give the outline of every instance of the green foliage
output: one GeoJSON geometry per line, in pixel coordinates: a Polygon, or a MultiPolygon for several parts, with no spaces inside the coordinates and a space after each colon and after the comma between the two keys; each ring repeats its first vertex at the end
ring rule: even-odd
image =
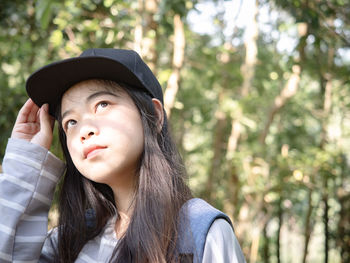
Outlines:
{"type": "MultiPolygon", "coordinates": [[[[232,36],[223,35],[226,24],[222,10],[218,7],[222,1],[213,1],[215,32],[201,35],[193,31],[188,23],[189,11],[197,12],[196,1],[188,0],[166,1],[159,1],[158,9],[153,18],[158,29],[149,37],[157,39],[157,76],[164,89],[172,70],[173,26],[173,16],[179,13],[185,25],[186,46],[184,65],[181,69],[181,80],[170,122],[176,142],[184,159],[189,176],[189,183],[196,196],[205,192],[210,172],[214,174],[213,193],[215,205],[226,210],[238,224],[242,223],[239,212],[248,206],[250,227],[261,224],[260,220],[266,220],[267,236],[260,244],[258,259],[263,260],[264,246],[270,245],[271,262],[277,258],[277,225],[280,212],[291,234],[303,240],[306,216],[311,206],[311,224],[320,224],[324,210],[323,198],[327,195],[329,202],[329,216],[330,242],[337,255],[346,255],[342,239],[349,238],[347,221],[341,221],[350,216],[345,208],[349,206],[349,200],[350,98],[349,17],[350,7],[347,1],[336,0],[326,1],[280,0],[262,2],[262,8],[267,7],[277,18],[268,21],[269,31],[260,29],[257,41],[258,54],[254,78],[248,95],[241,96],[241,86],[244,79],[241,66],[245,62],[244,29],[232,29],[232,36]],[[295,45],[294,50],[280,51],[279,42],[283,37],[298,38],[296,25],[300,22],[307,22],[308,28],[299,89],[276,114],[269,128],[265,143],[259,140],[275,100],[289,81],[300,45],[295,45]],[[226,156],[232,121],[239,119],[241,130],[236,151],[230,156],[226,156]],[[332,86],[330,112],[324,113],[325,90],[328,79],[332,86]]],[[[18,110],[26,100],[25,81],[30,74],[40,67],[50,62],[78,55],[82,50],[92,47],[134,48],[134,30],[140,21],[147,26],[137,9],[137,1],[103,0],[35,0],[30,1],[2,0],[0,4],[0,155],[2,159],[18,110]]],[[[240,238],[248,259],[252,239],[249,230],[240,238]]],[[[52,151],[62,158],[56,131],[52,151]]],[[[309,255],[316,261],[320,259],[319,255],[309,255]]],[[[287,250],[283,258],[291,256],[287,250]]]]}
{"type": "Polygon", "coordinates": [[[36,12],[35,16],[36,20],[40,23],[41,27],[45,30],[48,26],[52,16],[52,8],[54,1],[52,0],[38,0],[36,1],[35,12],[36,12]]]}

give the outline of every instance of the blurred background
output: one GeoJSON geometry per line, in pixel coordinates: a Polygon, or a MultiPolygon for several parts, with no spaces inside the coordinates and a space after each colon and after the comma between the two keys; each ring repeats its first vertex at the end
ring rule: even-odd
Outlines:
{"type": "MultiPolygon", "coordinates": [[[[0,0],[0,157],[1,161],[18,110],[26,100],[25,81],[32,72],[50,62],[79,55],[83,50],[92,47],[108,47],[134,49],[139,52],[161,82],[165,96],[165,105],[175,140],[183,157],[189,176],[189,184],[195,195],[203,198],[224,211],[233,219],[236,233],[248,262],[350,262],[350,48],[350,0],[235,0],[231,1],[159,0],[136,0],[132,1],[106,0],[0,0]]],[[[62,157],[56,134],[52,151],[62,157]]],[[[54,204],[50,217],[51,226],[55,225],[57,214],[54,204]]]]}

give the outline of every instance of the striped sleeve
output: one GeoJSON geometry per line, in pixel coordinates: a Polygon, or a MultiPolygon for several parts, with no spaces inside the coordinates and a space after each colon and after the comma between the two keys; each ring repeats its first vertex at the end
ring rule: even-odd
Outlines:
{"type": "Polygon", "coordinates": [[[0,262],[9,262],[26,263],[37,262],[40,256],[41,250],[47,234],[48,213],[51,203],[57,182],[64,171],[65,167],[64,163],[50,153],[47,149],[20,139],[9,139],[5,155],[2,166],[4,174],[0,174],[0,262]]]}

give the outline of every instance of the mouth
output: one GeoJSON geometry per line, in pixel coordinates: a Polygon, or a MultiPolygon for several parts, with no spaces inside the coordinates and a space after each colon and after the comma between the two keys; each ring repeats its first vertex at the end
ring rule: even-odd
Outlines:
{"type": "Polygon", "coordinates": [[[103,151],[102,150],[107,148],[106,146],[92,145],[84,149],[84,158],[87,159],[91,159],[100,153],[99,152],[103,151]]]}

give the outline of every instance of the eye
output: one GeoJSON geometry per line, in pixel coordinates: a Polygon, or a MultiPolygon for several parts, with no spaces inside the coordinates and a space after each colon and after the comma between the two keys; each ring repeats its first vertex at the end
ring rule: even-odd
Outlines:
{"type": "Polygon", "coordinates": [[[66,122],[65,123],[64,128],[67,130],[71,127],[77,124],[77,121],[72,119],[71,119],[66,122]]]}
{"type": "Polygon", "coordinates": [[[109,103],[105,101],[103,101],[99,102],[96,106],[96,111],[98,111],[100,109],[106,108],[109,104],[109,103]]]}

